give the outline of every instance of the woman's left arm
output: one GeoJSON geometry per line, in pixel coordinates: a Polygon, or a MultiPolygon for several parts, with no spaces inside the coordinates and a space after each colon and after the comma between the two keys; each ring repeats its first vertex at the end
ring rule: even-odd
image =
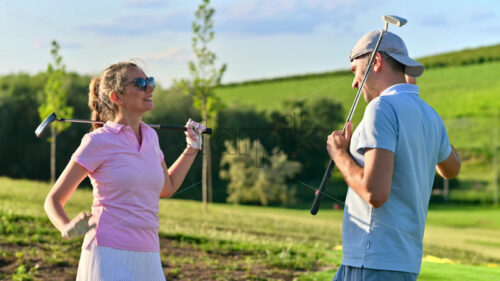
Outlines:
{"type": "Polygon", "coordinates": [[[162,165],[165,177],[165,182],[160,195],[162,197],[169,198],[178,190],[198,153],[202,148],[203,139],[201,134],[206,128],[202,125],[189,119],[186,125],[187,130],[185,131],[187,147],[171,167],[168,169],[164,161],[162,161],[162,165]]]}
{"type": "Polygon", "coordinates": [[[165,181],[164,185],[160,194],[161,197],[168,198],[172,196],[178,189],[182,183],[199,151],[198,149],[187,147],[171,167],[167,168],[165,161],[162,161],[162,165],[165,177],[165,181]]]}

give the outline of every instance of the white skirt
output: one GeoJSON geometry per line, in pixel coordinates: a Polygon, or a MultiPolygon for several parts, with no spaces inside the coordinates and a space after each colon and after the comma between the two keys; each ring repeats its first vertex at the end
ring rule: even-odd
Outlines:
{"type": "Polygon", "coordinates": [[[128,281],[143,280],[166,281],[162,267],[159,252],[145,252],[133,251],[97,246],[94,238],[88,250],[82,249],[76,281],[128,281]]]}

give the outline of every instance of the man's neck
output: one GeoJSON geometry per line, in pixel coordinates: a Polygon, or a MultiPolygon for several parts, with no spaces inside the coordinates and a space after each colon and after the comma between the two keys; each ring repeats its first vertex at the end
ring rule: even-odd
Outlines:
{"type": "Polygon", "coordinates": [[[386,89],[395,85],[400,84],[405,84],[406,82],[405,78],[404,73],[400,72],[395,72],[397,73],[391,72],[393,73],[387,73],[383,79],[380,79],[379,88],[379,95],[386,89]]]}

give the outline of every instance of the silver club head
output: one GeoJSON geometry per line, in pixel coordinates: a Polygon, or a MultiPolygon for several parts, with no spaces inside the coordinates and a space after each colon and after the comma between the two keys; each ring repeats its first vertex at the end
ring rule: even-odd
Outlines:
{"type": "Polygon", "coordinates": [[[406,24],[407,22],[408,21],[404,18],[392,15],[384,15],[382,18],[386,25],[386,27],[388,23],[395,25],[399,27],[400,27],[406,24]]]}
{"type": "Polygon", "coordinates": [[[36,136],[39,138],[40,138],[45,130],[51,123],[57,119],[57,117],[55,113],[52,113],[39,125],[35,131],[36,136]]]}

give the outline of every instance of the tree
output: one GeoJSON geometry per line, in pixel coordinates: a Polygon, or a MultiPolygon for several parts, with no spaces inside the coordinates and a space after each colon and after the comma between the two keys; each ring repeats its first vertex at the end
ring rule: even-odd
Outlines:
{"type": "Polygon", "coordinates": [[[221,169],[220,176],[223,179],[229,180],[227,201],[233,203],[257,203],[265,206],[271,203],[275,203],[287,205],[295,203],[295,189],[289,189],[285,179],[291,178],[301,170],[301,163],[294,161],[287,160],[287,155],[277,147],[273,148],[272,153],[267,153],[265,149],[257,139],[252,143],[249,139],[237,140],[236,145],[226,143],[227,151],[223,156],[221,162],[221,167],[225,167],[228,169],[221,169]]]}
{"type": "MultiPolygon", "coordinates": [[[[44,87],[42,102],[38,110],[41,121],[43,120],[49,115],[54,112],[65,118],[72,118],[73,108],[66,105],[67,99],[67,93],[63,89],[63,85],[66,75],[65,66],[62,62],[62,58],[59,54],[60,45],[54,40],[52,42],[51,55],[53,60],[53,64],[49,63],[46,71],[48,79],[44,87]]],[[[55,172],[56,162],[56,140],[57,134],[69,127],[69,123],[61,122],[56,122],[51,125],[51,137],[48,139],[51,144],[51,183],[54,183],[56,171],[55,172]]]]}
{"type": "Polygon", "coordinates": [[[274,128],[287,128],[290,132],[284,133],[285,137],[290,139],[289,144],[281,147],[291,160],[298,161],[303,164],[301,179],[306,180],[312,180],[318,177],[318,171],[322,171],[329,160],[325,147],[326,137],[336,128],[342,124],[344,116],[344,111],[340,103],[330,98],[322,97],[313,99],[286,101],[284,102],[281,111],[273,111],[269,116],[274,128]]]}
{"type": "MultiPolygon", "coordinates": [[[[224,106],[221,100],[215,95],[214,88],[218,86],[226,69],[225,63],[220,68],[215,65],[216,54],[208,48],[208,44],[214,39],[215,33],[213,29],[214,22],[213,17],[215,9],[210,7],[210,0],[203,0],[199,6],[195,13],[195,19],[192,23],[193,36],[192,41],[192,49],[195,55],[195,60],[189,62],[189,68],[191,76],[191,82],[184,79],[176,82],[176,87],[185,93],[193,97],[193,104],[200,112],[205,126],[215,128],[214,122],[217,112],[224,106]]],[[[202,186],[202,198],[204,211],[207,207],[207,190],[209,201],[212,201],[211,152],[210,140],[209,135],[203,135],[203,142],[202,186]]]]}

